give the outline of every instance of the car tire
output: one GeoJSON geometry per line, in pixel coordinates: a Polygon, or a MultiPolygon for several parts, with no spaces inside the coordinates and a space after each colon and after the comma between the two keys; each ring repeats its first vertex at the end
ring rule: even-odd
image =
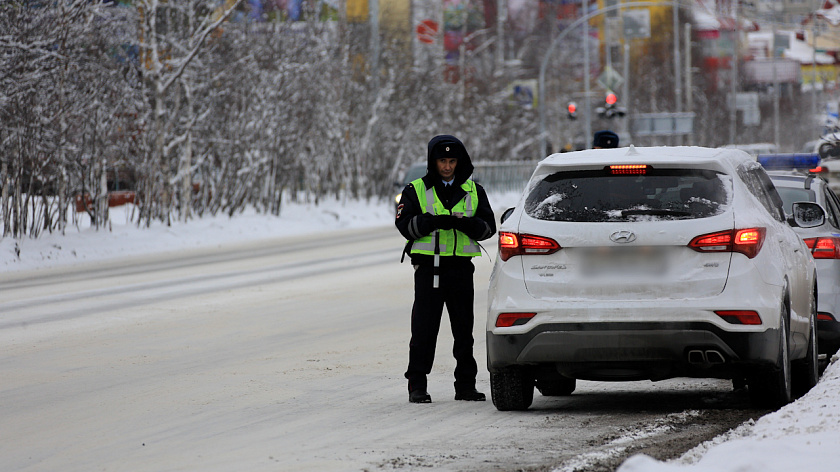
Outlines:
{"type": "Polygon", "coordinates": [[[534,383],[533,379],[523,367],[514,367],[505,368],[495,372],[490,373],[491,396],[493,403],[499,411],[526,410],[531,404],[533,400],[534,388],[534,383]]]}
{"type": "Polygon", "coordinates": [[[789,353],[788,324],[788,307],[783,304],[780,314],[779,338],[777,365],[763,369],[751,375],[748,384],[750,399],[755,407],[778,408],[785,405],[791,401],[792,395],[791,363],[789,353]]]}
{"type": "Polygon", "coordinates": [[[543,396],[564,396],[572,394],[576,388],[576,379],[562,376],[553,376],[549,377],[541,377],[536,380],[536,387],[543,396]]]}
{"type": "Polygon", "coordinates": [[[809,340],[805,359],[796,362],[793,368],[793,386],[793,395],[797,398],[804,395],[817,384],[819,377],[818,340],[816,334],[817,325],[816,324],[816,299],[812,294],[811,303],[811,307],[809,319],[809,340]]]}

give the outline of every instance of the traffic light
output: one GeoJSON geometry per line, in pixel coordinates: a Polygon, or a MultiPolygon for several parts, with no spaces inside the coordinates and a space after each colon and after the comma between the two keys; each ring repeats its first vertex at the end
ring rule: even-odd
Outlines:
{"type": "Polygon", "coordinates": [[[571,120],[576,120],[577,118],[577,106],[575,102],[569,102],[567,108],[568,114],[568,118],[571,120]]]}
{"type": "Polygon", "coordinates": [[[618,99],[615,93],[611,91],[608,91],[605,97],[605,107],[599,107],[595,110],[598,112],[599,117],[610,119],[614,117],[623,117],[626,113],[626,108],[624,107],[617,106],[618,99]]]}

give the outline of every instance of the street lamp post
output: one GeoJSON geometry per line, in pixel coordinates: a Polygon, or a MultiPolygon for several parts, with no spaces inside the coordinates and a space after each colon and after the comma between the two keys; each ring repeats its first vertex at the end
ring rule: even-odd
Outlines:
{"type": "MultiPolygon", "coordinates": [[[[584,62],[585,66],[584,75],[584,82],[585,86],[584,93],[584,99],[585,133],[587,137],[585,141],[588,149],[589,138],[592,134],[592,115],[590,95],[591,93],[591,79],[590,75],[591,67],[589,49],[589,22],[588,20],[583,23],[583,28],[584,62]]],[[[588,0],[583,0],[583,8],[584,14],[588,9],[588,0]]],[[[542,156],[546,156],[547,150],[544,145],[542,152],[542,156]]],[[[541,142],[545,144],[547,138],[543,135],[541,142]]],[[[544,97],[541,95],[539,98],[541,104],[544,97]]]]}

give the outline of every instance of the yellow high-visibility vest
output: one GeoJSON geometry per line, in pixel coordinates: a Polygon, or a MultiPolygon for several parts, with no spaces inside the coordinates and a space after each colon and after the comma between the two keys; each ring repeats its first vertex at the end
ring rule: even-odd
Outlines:
{"type": "MultiPolygon", "coordinates": [[[[442,256],[459,256],[476,257],[481,255],[478,243],[464,233],[453,228],[448,230],[439,229],[426,236],[419,238],[413,242],[410,253],[415,254],[437,255],[442,256]],[[435,252],[435,241],[436,235],[439,239],[438,244],[439,252],[435,252]]],[[[478,204],[478,195],[475,183],[469,179],[460,186],[466,192],[466,196],[459,201],[450,211],[445,208],[433,188],[427,192],[424,181],[420,178],[412,182],[420,203],[422,212],[434,215],[447,215],[460,213],[465,217],[473,217],[478,204]]]]}

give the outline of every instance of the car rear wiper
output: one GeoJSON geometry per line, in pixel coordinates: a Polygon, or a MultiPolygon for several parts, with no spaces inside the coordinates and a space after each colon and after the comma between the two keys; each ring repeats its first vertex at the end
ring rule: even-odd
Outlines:
{"type": "Polygon", "coordinates": [[[622,210],[621,213],[622,217],[640,215],[663,216],[690,216],[693,214],[691,212],[675,210],[663,209],[629,209],[627,210],[622,210]]]}

